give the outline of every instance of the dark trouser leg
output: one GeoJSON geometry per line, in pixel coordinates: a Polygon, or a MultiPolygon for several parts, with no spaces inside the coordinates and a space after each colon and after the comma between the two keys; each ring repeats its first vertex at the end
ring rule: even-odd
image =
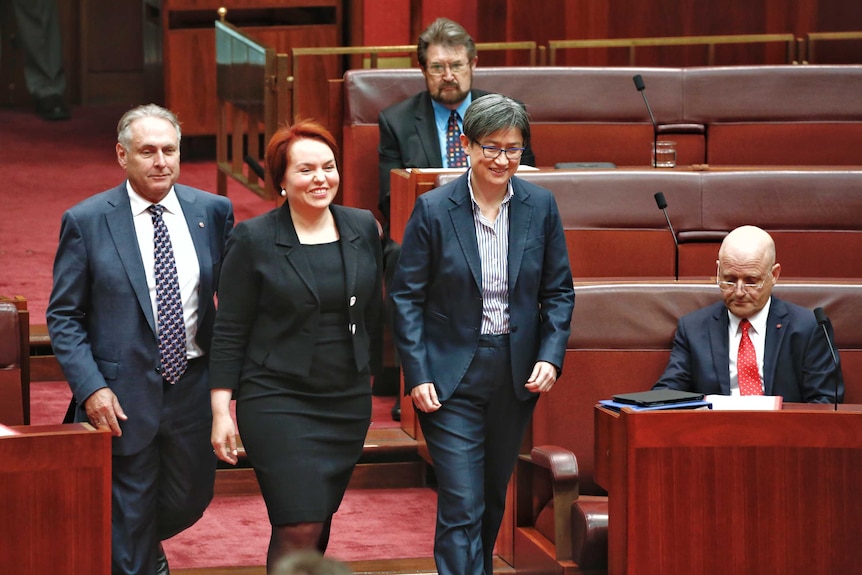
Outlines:
{"type": "Polygon", "coordinates": [[[489,404],[486,418],[485,471],[485,511],[482,521],[482,536],[485,559],[485,575],[493,575],[493,551],[504,513],[508,486],[525,432],[530,422],[537,400],[524,402],[515,398],[513,386],[509,385],[504,389],[500,388],[489,404]]]}
{"type": "Polygon", "coordinates": [[[138,454],[127,456],[113,456],[112,461],[112,575],[154,575],[158,540],[156,529],[157,488],[159,464],[158,450],[153,442],[138,454]]]}
{"type": "Polygon", "coordinates": [[[519,402],[514,395],[511,378],[511,364],[508,345],[501,345],[501,338],[491,338],[491,347],[485,347],[485,337],[483,343],[454,395],[436,412],[418,414],[434,465],[438,484],[437,531],[435,537],[435,558],[439,575],[479,575],[491,573],[494,544],[504,510],[506,488],[523,433],[535,402],[519,402]]]}
{"type": "Polygon", "coordinates": [[[19,34],[25,56],[25,78],[30,94],[38,98],[53,95],[61,95],[65,92],[66,84],[63,68],[62,48],[58,12],[55,0],[14,0],[14,6],[19,34]]]}
{"type": "Polygon", "coordinates": [[[166,387],[163,422],[157,438],[160,458],[160,467],[158,495],[158,535],[160,540],[168,539],[186,529],[199,520],[213,497],[216,466],[216,460],[210,441],[212,421],[209,400],[206,357],[191,362],[188,369],[177,385],[166,387]],[[206,409],[199,409],[202,403],[206,409]]]}

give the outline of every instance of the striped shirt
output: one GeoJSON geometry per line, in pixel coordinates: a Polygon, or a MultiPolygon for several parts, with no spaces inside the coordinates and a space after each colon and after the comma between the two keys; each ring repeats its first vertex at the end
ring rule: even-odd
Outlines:
{"type": "Polygon", "coordinates": [[[513,191],[510,181],[495,221],[492,222],[483,215],[473,193],[472,186],[468,177],[468,185],[473,208],[473,216],[482,270],[482,289],[483,313],[481,334],[509,334],[508,250],[509,240],[509,209],[513,191]]]}

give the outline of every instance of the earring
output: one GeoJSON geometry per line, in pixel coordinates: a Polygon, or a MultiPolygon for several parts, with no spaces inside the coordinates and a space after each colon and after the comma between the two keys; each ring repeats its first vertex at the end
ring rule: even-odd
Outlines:
{"type": "Polygon", "coordinates": [[[283,197],[287,196],[286,195],[286,191],[285,189],[281,189],[280,194],[283,197]]]}

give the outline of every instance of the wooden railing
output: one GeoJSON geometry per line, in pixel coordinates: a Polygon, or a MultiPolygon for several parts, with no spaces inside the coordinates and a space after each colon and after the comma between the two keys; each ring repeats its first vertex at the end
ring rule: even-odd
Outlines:
{"type": "Polygon", "coordinates": [[[706,49],[706,65],[712,66],[715,62],[715,46],[733,44],[739,45],[755,44],[782,43],[786,45],[786,64],[796,63],[796,38],[791,34],[757,34],[755,35],[729,35],[673,37],[606,39],[560,40],[548,42],[548,64],[552,66],[556,65],[558,51],[570,49],[598,49],[619,48],[628,49],[628,66],[637,66],[637,49],[647,47],[679,47],[702,46],[706,49]]]}
{"type": "Polygon", "coordinates": [[[217,152],[217,193],[227,195],[227,176],[231,177],[264,199],[276,199],[275,186],[266,172],[260,177],[260,138],[262,133],[264,142],[268,142],[278,125],[290,119],[290,87],[288,83],[288,62],[286,54],[277,54],[274,49],[262,46],[226,22],[216,21],[215,26],[217,77],[218,121],[216,138],[217,152]]]}

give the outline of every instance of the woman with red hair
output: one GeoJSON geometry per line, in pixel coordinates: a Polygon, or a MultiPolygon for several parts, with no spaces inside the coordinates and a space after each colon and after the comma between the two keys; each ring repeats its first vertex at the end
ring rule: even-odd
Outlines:
{"type": "Polygon", "coordinates": [[[371,415],[371,371],[379,365],[380,318],[382,309],[381,250],[377,223],[369,211],[332,204],[340,183],[336,162],[336,145],[330,133],[316,122],[304,121],[277,131],[266,150],[266,168],[286,201],[281,207],[239,224],[230,239],[222,269],[210,363],[213,417],[212,446],[221,461],[237,464],[236,429],[229,410],[232,395],[236,398],[237,424],[244,447],[258,479],[273,529],[266,562],[270,571],[286,555],[300,549],[326,550],[332,516],[339,507],[353,469],[361,454],[371,415]]]}

